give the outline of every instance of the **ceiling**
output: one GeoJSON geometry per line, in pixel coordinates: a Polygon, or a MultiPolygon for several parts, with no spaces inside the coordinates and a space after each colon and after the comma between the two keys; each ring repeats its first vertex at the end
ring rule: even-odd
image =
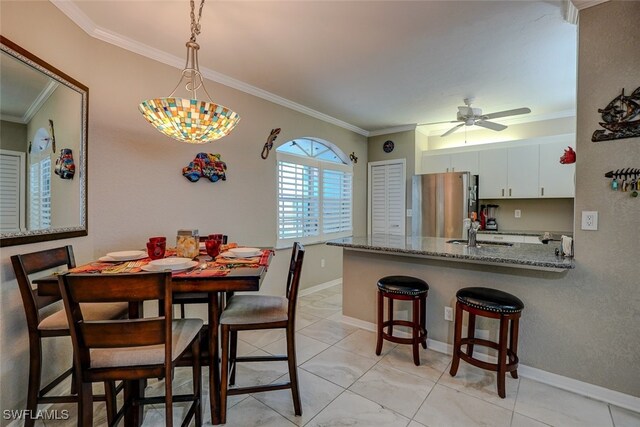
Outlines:
{"type": "MultiPolygon", "coordinates": [[[[338,124],[365,135],[382,133],[390,129],[418,123],[454,120],[457,109],[465,97],[475,97],[475,105],[487,113],[526,106],[532,109],[525,122],[575,115],[577,27],[563,19],[562,1],[208,1],[203,10],[200,43],[200,68],[208,78],[338,124]]],[[[50,0],[59,8],[93,36],[182,68],[186,52],[184,45],[190,36],[189,1],[139,1],[50,0]]],[[[507,125],[510,119],[496,120],[507,125]]],[[[449,128],[446,124],[435,128],[449,128]]]]}

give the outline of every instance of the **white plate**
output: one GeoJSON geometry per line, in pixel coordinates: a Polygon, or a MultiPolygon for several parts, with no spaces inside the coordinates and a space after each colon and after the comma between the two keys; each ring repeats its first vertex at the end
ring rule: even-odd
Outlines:
{"type": "Polygon", "coordinates": [[[198,261],[190,261],[185,264],[180,266],[179,268],[174,266],[168,267],[170,266],[162,266],[148,264],[141,267],[143,271],[153,272],[166,271],[164,270],[179,271],[189,269],[194,267],[198,265],[198,261]]]}
{"type": "Polygon", "coordinates": [[[105,258],[109,258],[113,261],[127,261],[136,260],[147,257],[147,251],[135,251],[123,251],[107,253],[105,258]]]}
{"type": "Polygon", "coordinates": [[[225,251],[227,252],[223,252],[219,255],[225,258],[232,259],[249,258],[253,258],[259,256],[261,256],[261,253],[257,255],[256,255],[236,256],[236,255],[229,251],[225,251]]]}
{"type": "Polygon", "coordinates": [[[165,269],[169,269],[174,270],[181,269],[185,266],[192,262],[192,258],[176,257],[171,257],[165,258],[150,261],[148,265],[150,265],[161,270],[165,269]]]}
{"type": "Polygon", "coordinates": [[[228,250],[237,257],[249,257],[260,256],[262,251],[258,248],[248,248],[244,247],[246,248],[233,248],[228,250]]]}

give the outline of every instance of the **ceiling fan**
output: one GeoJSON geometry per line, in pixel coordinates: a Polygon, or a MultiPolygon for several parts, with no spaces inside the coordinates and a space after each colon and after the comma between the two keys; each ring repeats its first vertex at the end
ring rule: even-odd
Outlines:
{"type": "Polygon", "coordinates": [[[507,128],[507,126],[487,120],[492,119],[510,116],[531,113],[530,109],[525,107],[516,109],[501,111],[483,115],[481,108],[475,108],[471,106],[475,98],[466,98],[464,100],[465,106],[458,106],[457,120],[440,122],[424,123],[418,125],[429,125],[445,123],[455,123],[462,122],[445,132],[441,137],[447,136],[463,126],[470,126],[474,125],[497,131],[501,131],[507,128]]]}

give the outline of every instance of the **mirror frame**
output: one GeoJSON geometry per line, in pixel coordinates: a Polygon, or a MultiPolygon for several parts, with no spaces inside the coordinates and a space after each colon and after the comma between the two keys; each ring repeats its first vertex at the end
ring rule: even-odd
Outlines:
{"type": "Polygon", "coordinates": [[[0,50],[29,66],[39,71],[65,86],[81,94],[81,139],[80,146],[83,153],[76,159],[76,177],[80,179],[80,224],[77,226],[24,231],[12,233],[0,233],[0,247],[19,245],[54,240],[84,236],[88,235],[88,218],[87,165],[88,154],[87,150],[88,130],[88,104],[89,88],[84,85],[3,36],[0,34],[0,50]]]}

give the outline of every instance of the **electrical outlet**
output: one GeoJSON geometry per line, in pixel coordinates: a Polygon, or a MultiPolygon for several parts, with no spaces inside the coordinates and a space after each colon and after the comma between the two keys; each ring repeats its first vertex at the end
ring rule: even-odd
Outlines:
{"type": "Polygon", "coordinates": [[[515,218],[521,218],[521,211],[520,209],[516,209],[514,213],[515,218]]]}
{"type": "Polygon", "coordinates": [[[322,260],[321,258],[321,267],[324,268],[326,264],[325,261],[324,257],[322,260]]]}
{"type": "Polygon", "coordinates": [[[444,319],[447,321],[453,321],[453,309],[454,308],[445,306],[444,309],[444,319]]]}
{"type": "Polygon", "coordinates": [[[406,217],[412,217],[412,209],[407,209],[406,212],[406,217]]]}
{"type": "Polygon", "coordinates": [[[581,230],[598,230],[598,211],[582,211],[582,215],[581,230]]]}

